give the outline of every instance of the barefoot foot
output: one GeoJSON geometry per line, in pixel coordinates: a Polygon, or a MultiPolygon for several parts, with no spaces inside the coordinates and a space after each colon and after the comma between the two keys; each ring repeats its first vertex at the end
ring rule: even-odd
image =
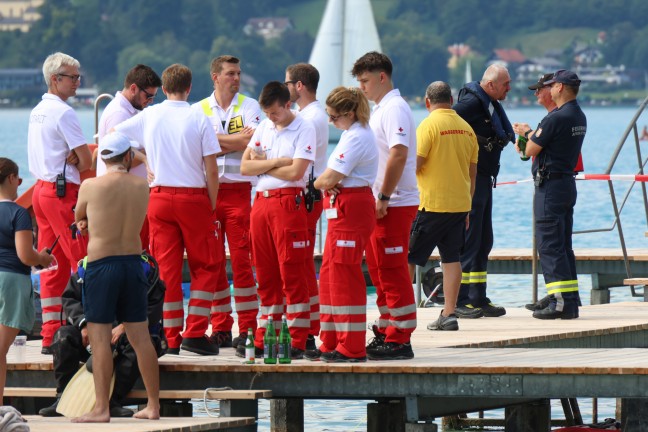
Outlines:
{"type": "Polygon", "coordinates": [[[151,407],[147,407],[142,410],[138,412],[137,412],[132,416],[135,418],[142,419],[157,420],[160,418],[159,409],[156,409],[151,407]]]}
{"type": "Polygon", "coordinates": [[[110,414],[108,410],[104,411],[98,411],[94,410],[80,417],[74,418],[71,421],[74,423],[93,423],[110,422],[110,414]]]}

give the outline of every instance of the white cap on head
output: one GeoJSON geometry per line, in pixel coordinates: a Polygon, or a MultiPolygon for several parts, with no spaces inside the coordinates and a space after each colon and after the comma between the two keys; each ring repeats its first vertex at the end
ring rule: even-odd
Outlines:
{"type": "Polygon", "coordinates": [[[131,148],[132,144],[128,137],[122,133],[118,132],[114,132],[104,136],[100,141],[99,146],[99,153],[102,159],[109,159],[113,157],[124,153],[131,148]]]}

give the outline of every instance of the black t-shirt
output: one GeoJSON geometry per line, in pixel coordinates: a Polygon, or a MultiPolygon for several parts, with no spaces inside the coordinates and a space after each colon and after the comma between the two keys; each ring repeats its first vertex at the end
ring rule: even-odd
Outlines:
{"type": "Polygon", "coordinates": [[[29,275],[30,273],[30,267],[23,264],[18,257],[16,250],[15,237],[15,232],[25,230],[32,231],[32,223],[30,215],[24,208],[13,202],[5,201],[0,203],[0,271],[4,271],[29,275]]]}
{"type": "Polygon", "coordinates": [[[580,153],[587,128],[586,117],[575,98],[548,114],[540,123],[537,129],[530,137],[532,141],[542,147],[543,149],[535,159],[532,166],[532,173],[535,175],[539,167],[544,165],[547,173],[559,173],[568,174],[573,173],[580,153]]]}

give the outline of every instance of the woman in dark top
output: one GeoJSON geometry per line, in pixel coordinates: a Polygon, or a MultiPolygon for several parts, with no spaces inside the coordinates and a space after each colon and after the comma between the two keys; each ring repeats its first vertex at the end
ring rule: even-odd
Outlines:
{"type": "Polygon", "coordinates": [[[14,202],[17,197],[17,190],[22,181],[19,175],[18,166],[10,159],[0,157],[0,401],[3,396],[7,369],[6,355],[20,329],[30,333],[34,320],[33,290],[31,285],[30,266],[39,265],[45,267],[49,266],[53,259],[45,249],[39,253],[33,247],[33,238],[31,218],[27,211],[14,202]]]}

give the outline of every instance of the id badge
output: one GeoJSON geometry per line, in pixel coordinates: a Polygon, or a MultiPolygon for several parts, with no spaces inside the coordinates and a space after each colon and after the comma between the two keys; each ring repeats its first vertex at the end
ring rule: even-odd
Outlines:
{"type": "Polygon", "coordinates": [[[337,208],[328,208],[326,209],[325,210],[325,214],[327,219],[338,219],[337,208]]]}

